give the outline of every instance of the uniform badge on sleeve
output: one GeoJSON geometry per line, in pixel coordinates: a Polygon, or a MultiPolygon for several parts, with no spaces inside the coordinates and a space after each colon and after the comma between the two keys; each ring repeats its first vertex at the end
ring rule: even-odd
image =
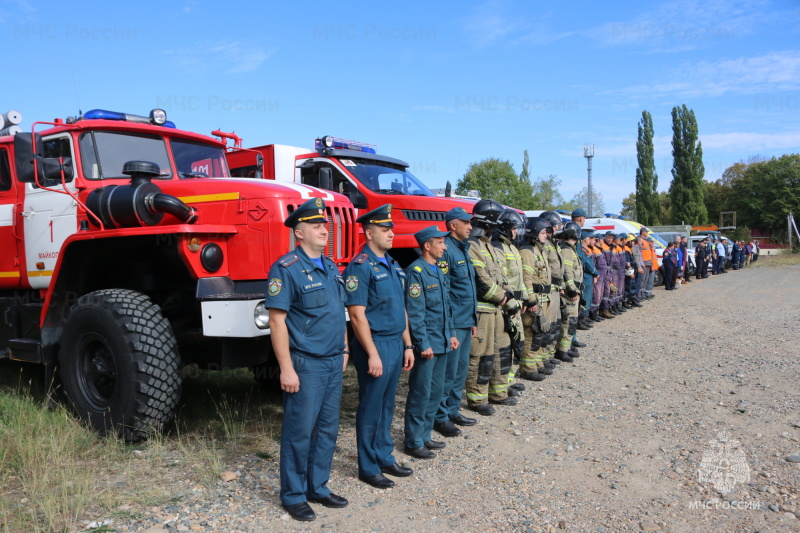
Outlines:
{"type": "Polygon", "coordinates": [[[358,289],[359,281],[357,276],[353,275],[348,277],[345,283],[345,287],[347,291],[352,292],[356,291],[358,289]]]}
{"type": "Polygon", "coordinates": [[[412,298],[416,298],[420,296],[421,292],[421,285],[417,283],[412,283],[409,287],[409,294],[412,298]]]}
{"type": "Polygon", "coordinates": [[[281,291],[282,287],[282,283],[281,279],[277,278],[271,278],[268,283],[268,296],[277,296],[281,291]]]}

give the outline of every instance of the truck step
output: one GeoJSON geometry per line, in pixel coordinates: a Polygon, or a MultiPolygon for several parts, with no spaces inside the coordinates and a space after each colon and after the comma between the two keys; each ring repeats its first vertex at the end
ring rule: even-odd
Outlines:
{"type": "Polygon", "coordinates": [[[8,355],[9,359],[17,361],[36,363],[43,363],[43,354],[40,340],[30,339],[10,339],[8,342],[8,355]]]}

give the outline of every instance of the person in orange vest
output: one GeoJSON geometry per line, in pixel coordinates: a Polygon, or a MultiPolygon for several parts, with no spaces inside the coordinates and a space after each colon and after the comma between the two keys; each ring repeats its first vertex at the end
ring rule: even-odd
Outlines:
{"type": "Polygon", "coordinates": [[[642,268],[639,292],[640,301],[650,299],[652,298],[652,289],[648,291],[648,285],[652,267],[652,260],[654,255],[654,251],[651,242],[648,242],[649,235],[649,231],[644,227],[640,229],[640,240],[642,259],[642,268]]]}
{"type": "Polygon", "coordinates": [[[655,248],[654,241],[652,237],[647,237],[646,241],[647,241],[651,248],[651,261],[652,259],[651,269],[647,284],[648,298],[651,299],[654,297],[653,293],[653,289],[655,277],[655,273],[659,271],[660,267],[657,255],[655,248]]]}

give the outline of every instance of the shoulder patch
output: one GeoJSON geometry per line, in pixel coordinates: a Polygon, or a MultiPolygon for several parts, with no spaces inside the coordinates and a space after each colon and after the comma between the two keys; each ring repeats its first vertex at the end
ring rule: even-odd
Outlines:
{"type": "Polygon", "coordinates": [[[352,276],[348,276],[345,285],[346,290],[350,292],[354,292],[358,289],[359,281],[357,276],[353,275],[352,276]]]}
{"type": "Polygon", "coordinates": [[[271,278],[268,283],[268,295],[273,297],[278,295],[281,291],[282,287],[282,280],[279,278],[271,278]]]}
{"type": "Polygon", "coordinates": [[[417,272],[422,272],[422,268],[419,266],[414,266],[413,270],[414,269],[417,272]]]}
{"type": "Polygon", "coordinates": [[[368,258],[367,254],[362,252],[362,253],[357,256],[353,261],[357,264],[361,264],[365,262],[368,258]]]}
{"type": "Polygon", "coordinates": [[[295,254],[290,255],[279,260],[279,264],[283,267],[287,267],[293,264],[298,261],[299,261],[299,257],[295,254]]]}
{"type": "Polygon", "coordinates": [[[437,261],[437,265],[441,270],[443,274],[447,274],[449,271],[449,266],[448,261],[444,260],[442,260],[438,262],[437,261]]]}
{"type": "Polygon", "coordinates": [[[409,287],[409,296],[413,298],[417,298],[420,296],[421,292],[421,285],[417,283],[412,283],[409,287]]]}

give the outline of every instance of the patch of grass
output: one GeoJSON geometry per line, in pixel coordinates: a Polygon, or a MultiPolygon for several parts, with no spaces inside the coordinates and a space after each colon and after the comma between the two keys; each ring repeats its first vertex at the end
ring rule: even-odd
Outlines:
{"type": "Polygon", "coordinates": [[[752,262],[748,268],[753,267],[757,268],[762,267],[768,267],[783,266],[796,265],[800,264],[800,254],[796,253],[787,253],[785,252],[778,255],[772,255],[768,256],[761,254],[756,262],[752,262]]]}
{"type": "Polygon", "coordinates": [[[0,495],[0,523],[6,531],[52,532],[69,529],[88,507],[96,503],[103,493],[94,470],[89,463],[100,457],[111,457],[118,462],[122,445],[115,439],[100,437],[83,426],[62,406],[51,410],[33,399],[28,391],[19,390],[13,393],[0,391],[0,447],[3,451],[0,466],[0,484],[5,488],[0,495]]]}
{"type": "MultiPolygon", "coordinates": [[[[146,507],[168,504],[175,495],[174,479],[188,479],[210,486],[219,482],[219,476],[233,458],[248,453],[255,453],[263,460],[274,461],[277,457],[283,411],[281,392],[258,385],[249,371],[202,371],[190,368],[184,380],[183,395],[175,420],[161,433],[155,433],[146,442],[127,444],[113,436],[103,437],[82,424],[64,406],[51,407],[41,376],[41,368],[0,361],[0,533],[48,533],[80,530],[89,521],[100,522],[108,517],[122,522],[135,519],[146,507]]],[[[357,394],[354,373],[351,366],[348,370],[348,400],[342,408],[347,409],[357,394]]]]}

